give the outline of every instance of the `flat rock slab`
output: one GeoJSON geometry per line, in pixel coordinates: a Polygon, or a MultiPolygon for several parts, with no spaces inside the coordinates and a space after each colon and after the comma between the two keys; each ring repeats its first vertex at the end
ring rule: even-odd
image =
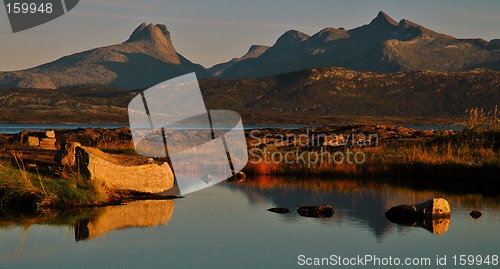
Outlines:
{"type": "Polygon", "coordinates": [[[75,147],[75,162],[79,172],[87,175],[90,180],[104,183],[108,189],[119,191],[129,191],[147,193],[161,193],[172,188],[174,184],[174,176],[172,171],[167,162],[160,165],[154,163],[137,165],[133,165],[123,159],[117,158],[98,149],[79,145],[75,147]]]}

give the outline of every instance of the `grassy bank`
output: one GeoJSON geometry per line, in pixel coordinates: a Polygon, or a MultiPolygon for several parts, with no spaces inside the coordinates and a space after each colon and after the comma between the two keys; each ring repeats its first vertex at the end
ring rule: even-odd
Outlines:
{"type": "Polygon", "coordinates": [[[15,153],[14,160],[0,159],[0,208],[5,208],[23,210],[36,210],[42,208],[58,208],[95,205],[107,202],[109,195],[104,186],[93,184],[75,172],[65,173],[59,173],[59,175],[49,175],[38,172],[35,166],[27,170],[21,157],[15,153]]]}
{"type": "Polygon", "coordinates": [[[249,163],[245,169],[246,173],[260,175],[332,176],[340,177],[391,178],[396,182],[403,180],[411,180],[415,185],[424,184],[440,187],[453,186],[483,192],[495,191],[499,189],[500,183],[497,178],[500,173],[500,121],[497,109],[487,113],[478,109],[471,109],[469,113],[469,122],[467,127],[462,131],[454,133],[444,131],[436,133],[428,139],[406,139],[391,141],[384,141],[375,146],[359,147],[350,145],[331,147],[322,146],[316,147],[277,147],[273,145],[258,149],[252,152],[249,163]],[[345,158],[350,155],[350,159],[345,158]]]}

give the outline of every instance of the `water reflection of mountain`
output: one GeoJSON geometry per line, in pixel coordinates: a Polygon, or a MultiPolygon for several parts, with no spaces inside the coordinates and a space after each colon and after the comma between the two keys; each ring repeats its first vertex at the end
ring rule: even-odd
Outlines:
{"type": "MultiPolygon", "coordinates": [[[[270,203],[277,207],[288,207],[292,212],[284,216],[288,222],[292,222],[301,217],[293,213],[299,206],[310,205],[332,205],[336,211],[334,217],[323,223],[351,221],[361,226],[368,228],[378,240],[382,240],[384,236],[397,230],[409,229],[409,227],[401,226],[396,227],[384,216],[384,212],[394,205],[416,203],[437,197],[442,197],[448,200],[454,209],[473,209],[487,202],[491,208],[493,202],[495,207],[500,207],[493,199],[488,200],[479,195],[448,195],[443,193],[431,191],[415,191],[408,188],[399,187],[373,182],[351,180],[271,177],[267,176],[251,178],[241,184],[236,185],[230,184],[225,185],[234,190],[241,191],[247,195],[249,203],[254,204],[270,203]]],[[[433,233],[440,234],[445,233],[450,221],[445,222],[437,222],[433,225],[412,225],[424,228],[433,233]]]]}

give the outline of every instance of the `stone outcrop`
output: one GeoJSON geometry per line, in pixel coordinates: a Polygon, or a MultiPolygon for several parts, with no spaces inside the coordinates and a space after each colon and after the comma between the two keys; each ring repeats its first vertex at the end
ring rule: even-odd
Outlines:
{"type": "Polygon", "coordinates": [[[76,164],[76,147],[82,146],[81,145],[81,144],[77,142],[71,142],[62,146],[56,153],[54,160],[58,163],[64,166],[71,167],[75,166],[76,164]]]}
{"type": "Polygon", "coordinates": [[[168,163],[157,164],[151,159],[146,159],[139,157],[114,156],[95,148],[82,146],[78,143],[68,143],[64,147],[56,156],[55,160],[66,166],[75,166],[77,171],[86,176],[93,181],[104,183],[106,187],[112,190],[119,191],[137,192],[146,193],[162,193],[172,188],[174,184],[174,175],[168,163]]]}
{"type": "Polygon", "coordinates": [[[49,130],[47,131],[25,131],[21,132],[20,137],[20,143],[29,145],[31,147],[38,147],[42,149],[49,150],[56,150],[56,141],[57,143],[55,132],[54,130],[49,130]]]}

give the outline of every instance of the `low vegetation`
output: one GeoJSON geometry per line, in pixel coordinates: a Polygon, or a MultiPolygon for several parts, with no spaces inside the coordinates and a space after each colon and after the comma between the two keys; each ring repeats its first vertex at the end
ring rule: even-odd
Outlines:
{"type": "Polygon", "coordinates": [[[75,172],[60,172],[59,175],[46,175],[43,173],[31,171],[37,167],[28,170],[23,163],[22,156],[17,153],[13,152],[14,160],[8,160],[4,159],[0,160],[0,208],[11,208],[23,210],[35,210],[43,208],[57,208],[96,205],[108,201],[109,194],[103,185],[93,184],[75,172]]]}
{"type": "Polygon", "coordinates": [[[467,127],[462,131],[454,133],[446,131],[440,131],[428,139],[386,141],[375,147],[338,147],[326,149],[331,152],[351,152],[351,163],[346,162],[318,161],[312,158],[313,162],[296,162],[297,156],[320,155],[323,148],[305,148],[291,154],[286,155],[289,161],[274,162],[268,159],[270,155],[285,156],[286,150],[274,147],[266,147],[268,161],[264,161],[263,150],[258,151],[252,155],[249,163],[245,169],[246,173],[263,175],[332,176],[342,177],[346,176],[350,177],[408,179],[416,179],[420,181],[428,181],[435,185],[443,186],[457,184],[464,186],[476,185],[478,190],[491,191],[500,185],[496,178],[500,170],[500,121],[497,107],[489,113],[477,108],[468,110],[469,118],[467,127]],[[355,153],[364,154],[363,162],[356,163],[352,161],[355,153]],[[493,189],[485,190],[485,186],[493,189]]]}

